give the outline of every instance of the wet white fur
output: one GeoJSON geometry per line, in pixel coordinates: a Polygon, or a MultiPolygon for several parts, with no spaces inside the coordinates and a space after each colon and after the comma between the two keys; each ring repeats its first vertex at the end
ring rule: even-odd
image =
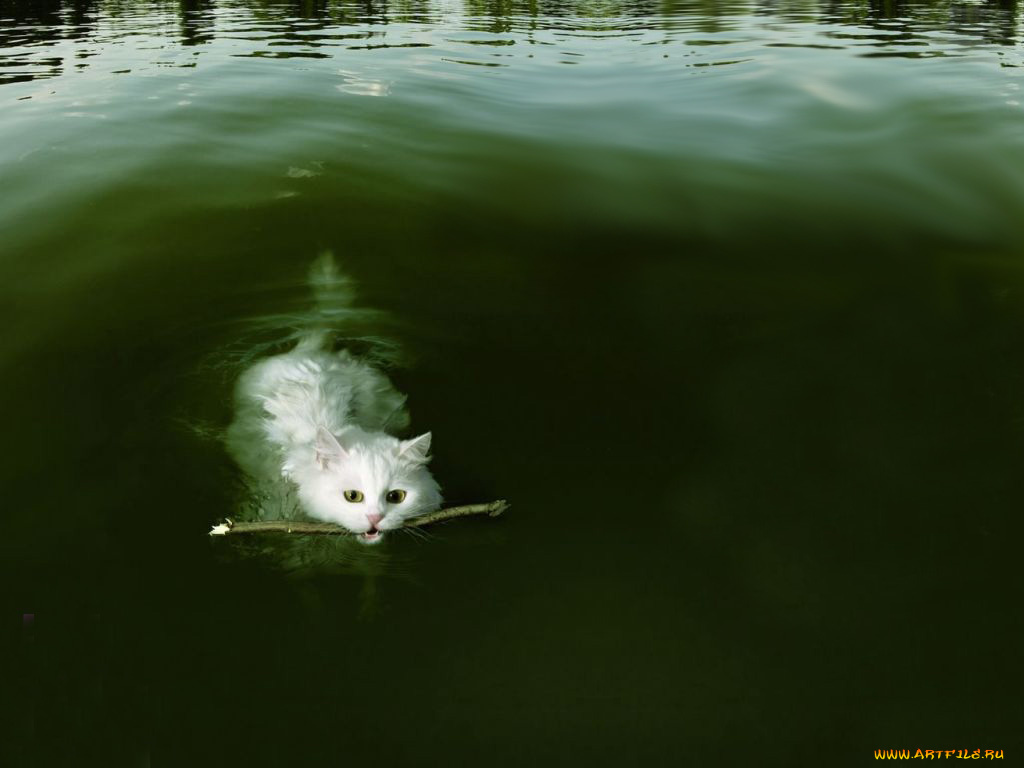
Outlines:
{"type": "Polygon", "coordinates": [[[262,360],[243,372],[236,389],[236,418],[228,432],[228,444],[241,466],[266,487],[285,482],[295,491],[303,511],[312,518],[337,523],[358,534],[372,530],[368,515],[381,515],[376,527],[381,532],[400,527],[405,519],[440,507],[440,489],[427,468],[430,433],[403,442],[385,431],[400,429],[408,424],[403,397],[380,371],[344,350],[337,352],[322,350],[324,338],[313,333],[290,352],[262,360]],[[402,503],[389,503],[386,498],[390,490],[406,491],[402,503]],[[345,500],[344,491],[361,491],[363,500],[355,503],[345,500]]]}

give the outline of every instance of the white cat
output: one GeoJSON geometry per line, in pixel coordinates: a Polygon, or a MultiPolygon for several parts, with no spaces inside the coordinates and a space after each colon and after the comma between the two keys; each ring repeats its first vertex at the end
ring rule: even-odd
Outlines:
{"type": "MultiPolygon", "coordinates": [[[[310,517],[343,525],[367,545],[379,542],[387,531],[400,528],[406,519],[438,509],[441,502],[439,487],[427,467],[431,433],[403,441],[385,431],[401,429],[409,423],[404,398],[378,369],[345,350],[331,350],[332,333],[321,329],[306,332],[292,351],[258,361],[242,374],[236,386],[236,415],[228,433],[228,446],[238,462],[256,482],[265,500],[274,496],[277,509],[261,509],[261,517],[293,516],[294,512],[283,508],[281,484],[296,495],[302,510],[310,517]]],[[[340,281],[328,256],[314,270],[322,302],[325,280],[340,281]]]]}

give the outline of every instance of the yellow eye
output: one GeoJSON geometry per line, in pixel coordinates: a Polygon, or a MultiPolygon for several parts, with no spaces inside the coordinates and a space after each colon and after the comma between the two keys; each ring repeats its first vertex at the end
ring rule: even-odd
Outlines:
{"type": "Polygon", "coordinates": [[[349,502],[353,503],[357,503],[363,501],[364,496],[362,492],[357,490],[345,490],[344,493],[344,498],[349,502]]]}
{"type": "Polygon", "coordinates": [[[406,491],[396,489],[388,492],[386,496],[386,500],[388,503],[395,504],[401,503],[406,497],[406,491]]]}

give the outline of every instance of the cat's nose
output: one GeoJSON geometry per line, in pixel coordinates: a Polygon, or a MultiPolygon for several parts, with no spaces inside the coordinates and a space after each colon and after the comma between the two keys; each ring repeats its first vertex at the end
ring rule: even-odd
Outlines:
{"type": "Polygon", "coordinates": [[[366,517],[370,524],[371,528],[375,528],[380,521],[384,515],[378,514],[373,514],[367,513],[366,517]]]}

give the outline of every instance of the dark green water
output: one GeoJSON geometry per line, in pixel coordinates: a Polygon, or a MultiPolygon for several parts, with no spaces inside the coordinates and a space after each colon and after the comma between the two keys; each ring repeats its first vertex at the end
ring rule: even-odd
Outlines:
{"type": "Polygon", "coordinates": [[[82,2],[0,2],[0,401],[5,499],[0,561],[19,664],[8,684],[16,736],[0,745],[4,765],[128,766],[371,765],[864,765],[878,748],[1020,748],[1020,517],[1024,496],[1024,120],[1020,7],[1004,2],[305,2],[82,2]],[[362,305],[386,311],[411,363],[394,377],[410,398],[414,429],[434,431],[435,472],[452,502],[510,498],[514,508],[502,521],[465,521],[436,530],[429,541],[393,537],[377,577],[318,571],[286,575],[265,562],[231,557],[231,541],[209,541],[205,531],[238,502],[238,475],[217,441],[197,434],[229,423],[231,383],[256,318],[302,307],[307,264],[328,247],[359,284],[362,305]]]}

